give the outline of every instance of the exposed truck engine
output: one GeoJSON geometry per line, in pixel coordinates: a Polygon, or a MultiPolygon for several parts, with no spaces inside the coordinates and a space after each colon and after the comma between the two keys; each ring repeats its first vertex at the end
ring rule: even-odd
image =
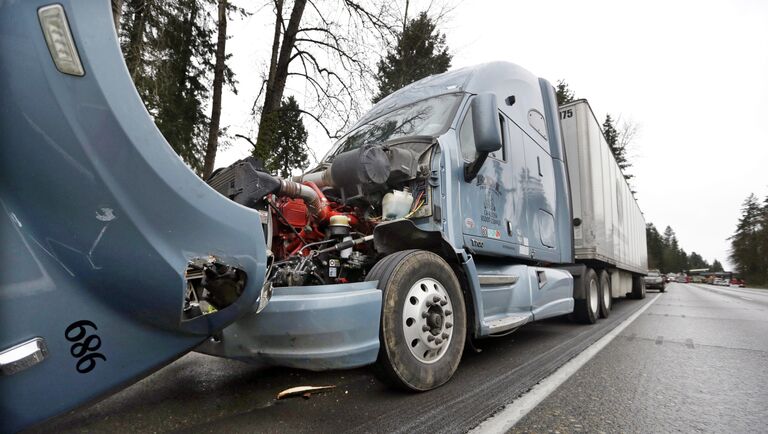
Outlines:
{"type": "Polygon", "coordinates": [[[376,261],[377,255],[372,246],[374,228],[381,223],[405,218],[429,216],[430,194],[426,187],[428,171],[426,161],[433,143],[420,143],[420,154],[411,143],[398,143],[388,146],[377,144],[367,144],[329,156],[324,163],[310,173],[290,179],[284,179],[265,172],[259,161],[252,157],[241,160],[228,167],[214,172],[207,182],[215,189],[236,202],[259,211],[268,249],[274,254],[267,280],[275,287],[354,282],[363,280],[366,273],[376,261]]]}

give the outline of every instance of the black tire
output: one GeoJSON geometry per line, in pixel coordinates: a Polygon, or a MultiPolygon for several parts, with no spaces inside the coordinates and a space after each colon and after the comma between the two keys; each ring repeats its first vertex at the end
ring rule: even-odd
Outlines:
{"type": "Polygon", "coordinates": [[[631,298],[636,299],[644,299],[646,296],[646,290],[644,281],[643,276],[639,275],[633,275],[631,298]]]}
{"type": "Polygon", "coordinates": [[[612,307],[611,284],[610,275],[606,270],[602,270],[599,274],[599,290],[600,298],[599,309],[601,318],[606,318],[610,315],[610,311],[612,307]]]}
{"type": "Polygon", "coordinates": [[[665,286],[662,282],[662,284],[659,291],[662,293],[664,293],[666,290],[665,286]]]}
{"type": "Polygon", "coordinates": [[[578,322],[586,324],[592,324],[596,322],[599,316],[599,282],[598,277],[593,269],[588,268],[583,276],[581,276],[581,281],[584,286],[584,299],[579,299],[575,300],[574,313],[574,317],[578,322]]]}
{"type": "Polygon", "coordinates": [[[380,334],[380,349],[375,369],[382,379],[395,386],[415,391],[426,391],[444,384],[452,377],[460,362],[466,339],[466,316],[465,305],[458,279],[446,261],[434,253],[420,250],[407,250],[386,256],[372,268],[365,280],[378,280],[383,294],[380,334]],[[429,345],[437,345],[437,339],[410,339],[406,337],[406,330],[410,333],[416,333],[420,336],[425,336],[439,330],[434,337],[443,339],[447,335],[444,346],[430,350],[429,345]],[[424,288],[424,284],[416,285],[419,281],[425,282],[437,282],[429,293],[422,289],[426,295],[422,300],[418,292],[413,294],[414,288],[424,288]],[[409,321],[415,317],[407,312],[416,308],[428,316],[409,321]],[[429,302],[439,288],[446,297],[439,302],[429,302]],[[427,331],[422,330],[423,326],[433,327],[427,331]],[[421,348],[428,348],[421,357],[421,348]],[[442,318],[431,322],[435,315],[442,318]],[[452,307],[450,312],[442,307],[452,307]],[[418,299],[413,304],[412,298],[418,299]],[[448,302],[443,306],[442,301],[448,302]]]}

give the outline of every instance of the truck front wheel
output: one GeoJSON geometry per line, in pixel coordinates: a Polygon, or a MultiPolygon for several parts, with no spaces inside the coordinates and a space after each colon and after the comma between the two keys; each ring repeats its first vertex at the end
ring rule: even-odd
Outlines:
{"type": "Polygon", "coordinates": [[[458,281],[450,266],[439,256],[431,252],[419,250],[409,250],[392,254],[379,261],[373,268],[365,280],[378,280],[383,294],[380,334],[380,348],[377,363],[378,371],[385,380],[397,386],[417,391],[426,391],[442,385],[450,379],[459,365],[466,338],[466,322],[465,305],[458,281]]]}
{"type": "Polygon", "coordinates": [[[592,324],[596,322],[599,316],[600,294],[598,277],[594,269],[588,268],[585,273],[580,279],[584,287],[584,298],[575,300],[574,312],[573,312],[575,319],[579,322],[587,324],[592,324]]]}

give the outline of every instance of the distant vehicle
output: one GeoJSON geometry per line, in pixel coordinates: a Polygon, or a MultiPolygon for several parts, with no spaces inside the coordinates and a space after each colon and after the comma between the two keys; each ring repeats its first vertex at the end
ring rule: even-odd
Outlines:
{"type": "Polygon", "coordinates": [[[743,279],[737,278],[732,278],[730,281],[730,285],[735,286],[741,287],[745,287],[745,283],[743,279]]]}
{"type": "Polygon", "coordinates": [[[659,270],[649,270],[648,274],[644,277],[645,287],[648,289],[657,289],[661,292],[665,292],[665,281],[664,277],[660,274],[659,270]]]}
{"type": "Polygon", "coordinates": [[[684,274],[681,274],[676,277],[676,282],[679,283],[688,283],[690,282],[690,278],[684,274]]]}
{"type": "Polygon", "coordinates": [[[716,278],[713,282],[714,285],[723,286],[729,286],[730,283],[728,279],[722,278],[716,278]]]}

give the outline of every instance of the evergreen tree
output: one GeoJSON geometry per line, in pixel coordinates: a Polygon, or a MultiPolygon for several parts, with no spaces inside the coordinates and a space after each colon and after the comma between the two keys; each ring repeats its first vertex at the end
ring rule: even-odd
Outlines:
{"type": "Polygon", "coordinates": [[[673,240],[676,236],[674,231],[669,225],[665,228],[663,236],[664,243],[668,246],[671,246],[671,244],[673,240]]]}
{"type": "Polygon", "coordinates": [[[213,26],[214,21],[210,13],[214,0],[127,0],[123,6],[121,33],[121,44],[126,60],[126,64],[142,99],[164,137],[181,158],[199,174],[202,170],[204,153],[208,140],[208,117],[204,110],[209,95],[210,77],[216,50],[213,26]]]}
{"type": "Polygon", "coordinates": [[[149,112],[153,115],[157,113],[157,95],[155,91],[156,85],[154,78],[155,67],[152,60],[159,58],[160,46],[159,30],[164,26],[165,18],[169,13],[169,3],[165,3],[159,0],[126,0],[122,6],[120,16],[121,22],[119,26],[121,46],[127,68],[137,90],[149,112]]]}
{"type": "Polygon", "coordinates": [[[561,79],[557,81],[556,90],[556,98],[559,106],[573,101],[574,101],[575,97],[575,93],[569,87],[565,80],[561,79]]]}
{"type": "Polygon", "coordinates": [[[707,261],[698,253],[693,252],[689,255],[680,247],[674,230],[669,226],[666,227],[663,234],[660,234],[652,223],[648,223],[646,227],[646,234],[648,254],[648,263],[649,269],[658,269],[663,273],[668,273],[672,272],[677,273],[693,269],[713,269],[717,266],[721,272],[723,267],[716,259],[711,268],[707,261]]]}
{"type": "Polygon", "coordinates": [[[716,259],[713,262],[711,268],[710,266],[710,271],[713,272],[720,272],[724,271],[724,270],[721,263],[716,259]]]}
{"type": "Polygon", "coordinates": [[[768,210],[765,206],[760,205],[756,196],[752,193],[744,202],[742,206],[742,216],[739,221],[734,235],[729,238],[731,245],[730,258],[740,275],[749,281],[761,284],[768,283],[768,261],[765,248],[768,243],[768,221],[766,217],[768,210]]]}
{"type": "Polygon", "coordinates": [[[649,269],[657,269],[664,273],[668,271],[663,261],[664,243],[662,238],[655,226],[651,223],[646,224],[646,233],[648,257],[648,265],[649,269]]]}
{"type": "Polygon", "coordinates": [[[448,51],[445,34],[440,33],[437,29],[436,24],[425,12],[421,12],[418,17],[407,22],[403,29],[396,35],[397,41],[396,45],[377,63],[378,71],[375,78],[379,90],[372,100],[375,103],[397,90],[422,78],[447,71],[451,64],[452,56],[448,51]]]}
{"type": "Polygon", "coordinates": [[[662,259],[665,265],[667,272],[673,272],[678,273],[684,270],[682,262],[680,258],[680,251],[677,239],[675,234],[671,227],[667,226],[664,232],[664,250],[662,259]]]}
{"type": "Polygon", "coordinates": [[[695,252],[692,252],[687,259],[689,269],[706,269],[711,268],[707,261],[704,260],[703,257],[695,252]]]}
{"type": "Polygon", "coordinates": [[[301,117],[302,112],[293,95],[283,99],[280,110],[271,114],[270,122],[274,122],[269,129],[272,133],[269,142],[274,144],[272,150],[266,153],[259,153],[255,147],[253,154],[264,162],[265,169],[271,173],[276,173],[285,178],[290,177],[292,170],[306,167],[309,163],[306,144],[308,134],[301,117]]]}
{"type": "Polygon", "coordinates": [[[183,160],[199,173],[202,168],[204,154],[207,141],[208,117],[204,110],[204,106],[209,94],[209,75],[213,68],[212,60],[216,55],[210,16],[205,10],[206,1],[196,0],[178,0],[172,6],[165,25],[160,31],[163,57],[157,64],[155,79],[159,85],[157,113],[155,121],[166,139],[183,160]]]}
{"type": "Polygon", "coordinates": [[[676,268],[684,272],[692,268],[689,263],[688,259],[688,255],[686,253],[683,249],[678,247],[675,251],[676,255],[675,256],[675,260],[676,268]]]}
{"type": "Polygon", "coordinates": [[[763,279],[761,284],[768,285],[768,197],[767,195],[763,202],[760,213],[759,222],[760,228],[757,234],[757,244],[758,256],[761,260],[760,266],[763,271],[763,279]]]}

